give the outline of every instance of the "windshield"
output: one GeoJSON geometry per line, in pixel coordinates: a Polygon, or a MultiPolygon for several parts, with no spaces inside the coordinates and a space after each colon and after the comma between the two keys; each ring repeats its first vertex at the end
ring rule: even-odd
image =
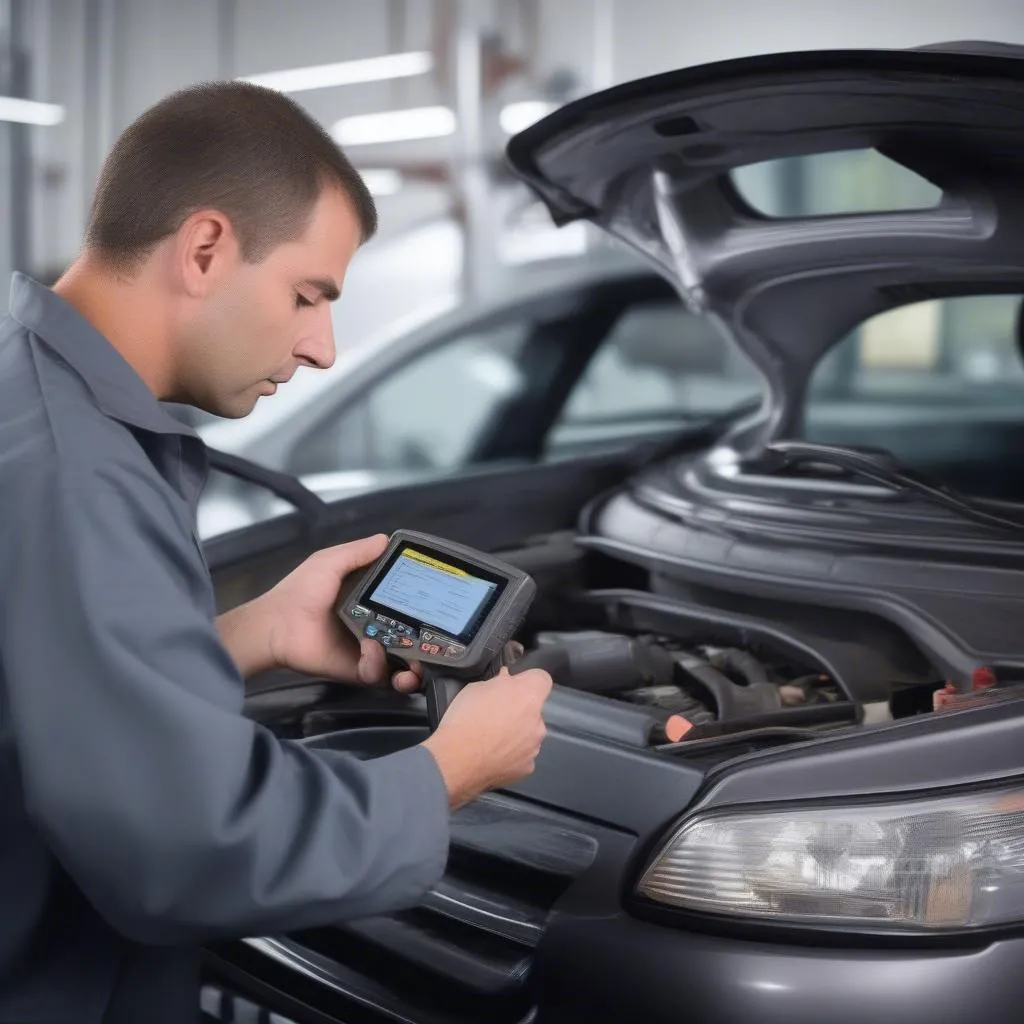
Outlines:
{"type": "Polygon", "coordinates": [[[934,299],[901,307],[869,319],[828,352],[813,374],[806,407],[804,437],[813,442],[883,448],[906,464],[961,492],[981,498],[1024,501],[1024,481],[1018,467],[1024,448],[1024,367],[1019,336],[1021,294],[987,294],[934,299]]]}

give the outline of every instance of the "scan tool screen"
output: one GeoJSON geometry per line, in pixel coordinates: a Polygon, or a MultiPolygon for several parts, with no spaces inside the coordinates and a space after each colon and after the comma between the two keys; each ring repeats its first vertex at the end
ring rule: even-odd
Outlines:
{"type": "Polygon", "coordinates": [[[410,547],[402,548],[369,596],[372,603],[382,609],[390,611],[398,618],[418,625],[432,627],[463,643],[470,642],[500,593],[503,581],[474,574],[471,570],[410,547]]]}

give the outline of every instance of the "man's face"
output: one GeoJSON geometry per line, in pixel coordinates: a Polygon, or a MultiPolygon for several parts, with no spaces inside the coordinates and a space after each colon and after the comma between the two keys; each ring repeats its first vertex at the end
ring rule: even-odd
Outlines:
{"type": "Polygon", "coordinates": [[[239,257],[231,260],[185,327],[181,341],[179,377],[190,402],[207,411],[224,417],[237,418],[249,414],[260,396],[274,393],[278,384],[288,380],[300,365],[328,368],[336,356],[329,302],[339,296],[347,268],[361,241],[360,224],[347,198],[336,188],[323,189],[303,236],[280,245],[257,264],[246,263],[239,257]]]}

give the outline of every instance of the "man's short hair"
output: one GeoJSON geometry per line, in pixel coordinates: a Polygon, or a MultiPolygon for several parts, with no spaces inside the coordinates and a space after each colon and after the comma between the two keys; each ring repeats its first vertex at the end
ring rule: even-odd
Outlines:
{"type": "Polygon", "coordinates": [[[85,246],[120,271],[130,271],[198,209],[217,209],[231,220],[246,262],[258,263],[280,244],[299,238],[308,224],[315,203],[325,185],[337,187],[347,196],[360,223],[363,242],[375,233],[378,219],[374,201],[365,183],[331,136],[299,105],[279,92],[244,82],[222,81],[196,85],[173,93],[140,115],[120,136],[104,163],[95,191],[85,238],[85,246]]]}

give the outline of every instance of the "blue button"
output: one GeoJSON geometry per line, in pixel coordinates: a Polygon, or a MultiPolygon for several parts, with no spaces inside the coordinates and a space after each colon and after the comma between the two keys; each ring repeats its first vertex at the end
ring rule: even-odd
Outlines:
{"type": "Polygon", "coordinates": [[[379,627],[374,623],[369,623],[365,629],[365,635],[368,637],[374,637],[379,633],[379,627]]]}

